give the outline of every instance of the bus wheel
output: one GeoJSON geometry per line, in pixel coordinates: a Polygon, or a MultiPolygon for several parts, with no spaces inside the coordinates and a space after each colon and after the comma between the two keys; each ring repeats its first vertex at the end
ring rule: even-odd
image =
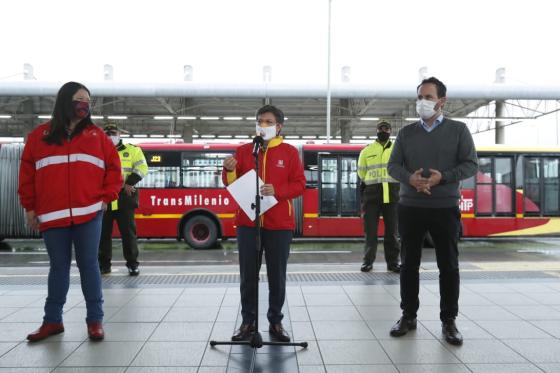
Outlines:
{"type": "Polygon", "coordinates": [[[216,243],[218,230],[214,221],[209,217],[202,215],[198,215],[189,219],[186,223],[183,229],[183,236],[185,241],[194,249],[207,249],[213,247],[216,243]]]}

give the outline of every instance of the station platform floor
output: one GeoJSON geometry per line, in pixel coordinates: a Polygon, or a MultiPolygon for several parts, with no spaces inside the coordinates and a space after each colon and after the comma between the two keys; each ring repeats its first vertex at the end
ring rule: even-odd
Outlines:
{"type": "MultiPolygon", "coordinates": [[[[284,325],[295,342],[308,341],[309,348],[265,346],[259,349],[243,346],[209,346],[209,340],[228,341],[240,322],[237,265],[209,266],[145,266],[139,277],[129,277],[122,266],[104,278],[105,341],[93,343],[87,339],[84,301],[80,290],[77,270],[73,267],[71,286],[64,314],[65,332],[36,343],[28,343],[24,337],[39,326],[43,313],[48,267],[0,267],[0,372],[59,372],[196,373],[248,372],[254,355],[255,372],[301,372],[305,373],[360,372],[560,372],[560,261],[505,264],[462,262],[462,278],[458,327],[464,337],[464,344],[458,347],[447,344],[441,336],[437,271],[433,262],[424,263],[422,271],[418,329],[398,339],[389,335],[390,328],[400,316],[398,275],[386,272],[383,264],[376,262],[371,273],[358,272],[359,263],[323,264],[289,264],[284,325]]],[[[260,330],[264,340],[269,340],[266,316],[267,283],[263,269],[260,290],[260,330]]]]}

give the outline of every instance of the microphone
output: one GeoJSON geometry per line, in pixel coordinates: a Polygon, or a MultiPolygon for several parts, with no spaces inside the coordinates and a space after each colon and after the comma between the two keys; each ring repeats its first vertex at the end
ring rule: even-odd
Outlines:
{"type": "Polygon", "coordinates": [[[264,145],[264,140],[262,136],[258,135],[253,138],[253,155],[257,155],[259,151],[260,147],[264,145]]]}

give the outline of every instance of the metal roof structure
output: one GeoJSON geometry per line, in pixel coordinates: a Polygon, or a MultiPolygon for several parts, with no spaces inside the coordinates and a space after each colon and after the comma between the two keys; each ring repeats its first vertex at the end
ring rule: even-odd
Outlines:
{"type": "MultiPolygon", "coordinates": [[[[116,120],[133,134],[182,137],[187,141],[200,137],[230,138],[236,136],[253,136],[255,111],[265,103],[271,103],[283,110],[287,118],[283,131],[284,136],[298,136],[304,138],[324,138],[327,134],[327,87],[323,85],[283,85],[267,83],[253,85],[245,84],[207,84],[191,82],[171,83],[119,83],[112,81],[85,84],[92,92],[92,114],[96,123],[101,123],[105,120],[116,120]]],[[[331,86],[331,138],[341,136],[344,143],[351,138],[375,135],[374,118],[382,118],[391,121],[397,130],[416,116],[415,109],[416,87],[360,85],[352,83],[343,83],[331,86]]],[[[23,136],[38,124],[46,121],[52,111],[56,94],[62,83],[51,83],[36,81],[20,81],[16,82],[0,82],[0,137],[23,136]]],[[[449,117],[465,117],[470,113],[497,100],[557,100],[560,96],[560,87],[546,86],[519,86],[500,83],[484,85],[462,86],[448,86],[448,102],[445,108],[449,117]]]]}

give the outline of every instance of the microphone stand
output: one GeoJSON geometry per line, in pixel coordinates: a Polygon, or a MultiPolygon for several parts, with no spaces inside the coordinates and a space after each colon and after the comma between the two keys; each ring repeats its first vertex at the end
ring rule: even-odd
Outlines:
{"type": "Polygon", "coordinates": [[[253,354],[251,362],[251,366],[249,372],[253,372],[255,366],[256,354],[257,348],[261,348],[265,345],[282,346],[299,346],[305,348],[309,347],[307,342],[285,342],[273,341],[267,342],[262,340],[262,337],[259,331],[259,310],[258,306],[259,302],[259,283],[260,279],[259,274],[262,258],[260,212],[260,204],[262,197],[260,194],[259,181],[259,160],[260,150],[264,143],[264,139],[260,136],[256,136],[253,140],[253,155],[255,159],[255,164],[256,178],[255,176],[256,190],[255,201],[250,207],[255,210],[255,225],[256,231],[255,236],[257,255],[256,254],[255,273],[256,277],[255,286],[255,330],[249,339],[244,341],[210,341],[210,346],[213,347],[217,345],[245,345],[253,347],[253,354]]]}

